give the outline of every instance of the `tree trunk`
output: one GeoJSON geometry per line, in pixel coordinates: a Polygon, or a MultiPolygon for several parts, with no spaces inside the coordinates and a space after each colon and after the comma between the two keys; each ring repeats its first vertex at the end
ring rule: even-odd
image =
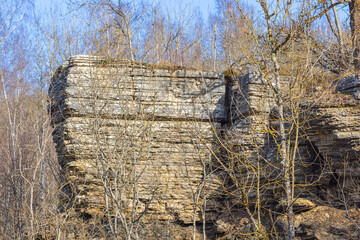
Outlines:
{"type": "Polygon", "coordinates": [[[271,59],[274,65],[275,72],[276,94],[275,96],[276,100],[276,104],[278,109],[279,115],[279,123],[280,151],[280,155],[283,166],[284,185],[286,197],[286,203],[287,207],[286,214],[288,223],[287,234],[287,240],[295,240],[295,226],[294,222],[293,201],[292,181],[290,176],[290,172],[292,168],[289,158],[286,144],[286,140],[288,137],[285,129],[284,104],[282,95],[282,86],[280,80],[280,67],[277,58],[276,53],[272,53],[271,59]]]}
{"type": "Polygon", "coordinates": [[[352,0],[349,4],[350,16],[350,24],[352,35],[352,39],[354,50],[353,57],[354,55],[354,67],[355,71],[360,71],[360,20],[360,0],[352,0]]]}

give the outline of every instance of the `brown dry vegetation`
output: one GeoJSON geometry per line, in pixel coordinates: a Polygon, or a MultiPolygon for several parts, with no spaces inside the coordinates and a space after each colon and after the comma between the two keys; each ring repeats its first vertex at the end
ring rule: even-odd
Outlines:
{"type": "MultiPolygon", "coordinates": [[[[48,106],[51,101],[48,97],[47,89],[56,69],[72,55],[85,54],[104,56],[110,59],[129,59],[134,64],[156,69],[166,69],[174,71],[180,69],[198,69],[224,72],[226,77],[234,78],[249,73],[248,69],[256,69],[268,82],[274,78],[280,83],[280,75],[292,78],[291,96],[280,93],[285,87],[278,86],[272,89],[272,97],[278,109],[279,128],[266,129],[278,142],[283,164],[281,180],[269,177],[272,182],[281,181],[278,185],[288,190],[286,203],[288,219],[293,218],[291,203],[293,199],[290,185],[294,184],[290,176],[295,165],[295,159],[289,156],[293,150],[287,150],[286,139],[293,139],[294,135],[285,133],[284,126],[291,123],[294,131],[300,129],[296,118],[294,123],[282,115],[284,105],[293,105],[295,109],[291,116],[298,115],[305,98],[313,104],[330,105],[345,105],[358,104],[349,96],[334,92],[333,82],[359,70],[352,65],[358,54],[356,42],[357,28],[352,26],[352,33],[346,23],[339,23],[336,12],[339,7],[346,6],[348,1],[306,1],[296,4],[292,1],[273,1],[275,5],[264,0],[255,1],[258,7],[254,8],[239,0],[216,0],[216,11],[212,13],[207,23],[192,9],[185,7],[173,18],[172,9],[165,9],[159,4],[138,1],[76,0],[66,2],[69,8],[63,16],[58,8],[45,13],[33,13],[31,2],[5,0],[0,9],[0,209],[0,239],[86,239],[104,237],[122,239],[121,234],[111,235],[115,230],[100,216],[89,221],[85,214],[82,219],[69,215],[71,206],[61,206],[63,198],[69,197],[61,192],[64,188],[63,173],[59,165],[51,133],[52,129],[48,106]],[[330,17],[336,23],[335,28],[328,24],[330,17]],[[330,12],[329,19],[325,19],[326,12],[330,12]]],[[[241,223],[246,226],[248,233],[239,237],[249,236],[254,239],[265,239],[276,236],[273,229],[263,227],[269,222],[274,223],[270,213],[262,223],[264,210],[259,198],[250,199],[257,202],[251,208],[247,205],[248,195],[241,193],[243,185],[239,184],[237,189],[226,189],[226,194],[239,196],[240,205],[245,206],[245,211],[252,223],[241,223]]],[[[191,236],[173,230],[168,226],[164,228],[155,225],[142,226],[127,235],[128,239],[157,239],[161,236],[170,239],[199,238],[193,227],[191,236]]],[[[273,173],[269,165],[263,168],[247,162],[244,167],[256,174],[264,171],[273,173]]],[[[237,160],[236,165],[243,160],[236,153],[229,151],[230,158],[237,160]]],[[[241,181],[236,174],[225,177],[231,182],[241,181]]],[[[234,205],[229,204],[223,214],[233,211],[234,205]]],[[[229,236],[236,231],[237,226],[230,226],[229,236]]],[[[294,238],[291,227],[288,231],[288,239],[294,238]]],[[[354,12],[358,14],[357,4],[351,5],[354,12]]],[[[256,186],[252,190],[260,190],[261,186],[256,186]]],[[[232,171],[240,169],[233,166],[232,171]]],[[[359,1],[349,1],[353,4],[359,1]]]]}

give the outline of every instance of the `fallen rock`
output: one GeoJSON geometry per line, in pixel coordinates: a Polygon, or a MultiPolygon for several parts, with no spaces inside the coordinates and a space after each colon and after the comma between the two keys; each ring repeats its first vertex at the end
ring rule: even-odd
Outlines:
{"type": "MultiPolygon", "coordinates": [[[[298,198],[293,201],[293,208],[294,212],[301,212],[308,211],[316,207],[316,204],[313,202],[307,199],[303,198],[298,198]]],[[[287,205],[285,200],[282,200],[279,205],[278,207],[280,206],[284,208],[286,208],[287,205]]]]}
{"type": "MultiPolygon", "coordinates": [[[[306,212],[304,212],[295,216],[295,225],[296,239],[301,240],[309,239],[316,240],[338,240],[359,239],[360,235],[360,224],[360,209],[352,209],[348,211],[334,208],[326,206],[318,206],[311,210],[306,212]]],[[[280,232],[285,232],[287,224],[286,218],[282,218],[279,222],[278,226],[281,226],[280,232]]]]}

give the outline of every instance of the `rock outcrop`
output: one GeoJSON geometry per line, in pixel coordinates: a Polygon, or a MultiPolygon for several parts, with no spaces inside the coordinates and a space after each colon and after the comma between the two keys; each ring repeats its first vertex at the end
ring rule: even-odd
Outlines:
{"type": "Polygon", "coordinates": [[[224,104],[225,85],[221,76],[216,73],[186,70],[158,69],[124,61],[116,61],[110,62],[101,57],[75,56],[62,66],[54,77],[50,88],[52,121],[55,127],[53,134],[60,164],[64,173],[64,207],[72,206],[79,213],[92,216],[105,211],[106,205],[104,190],[112,192],[112,201],[122,201],[123,208],[132,211],[135,203],[139,214],[145,210],[148,218],[192,223],[194,216],[199,221],[201,201],[197,195],[201,190],[205,180],[204,170],[211,160],[210,150],[213,142],[214,131],[225,117],[224,104]],[[116,188],[120,188],[122,192],[116,192],[116,188]],[[137,203],[132,201],[136,195],[137,203]]]}
{"type": "MultiPolygon", "coordinates": [[[[224,81],[223,76],[216,73],[190,70],[162,69],[126,61],[111,61],[101,57],[75,56],[60,68],[54,77],[50,88],[52,120],[55,128],[53,135],[56,143],[59,162],[63,172],[63,208],[73,208],[76,215],[88,218],[115,211],[141,216],[149,222],[156,220],[179,223],[187,227],[194,222],[217,225],[212,229],[210,238],[216,238],[214,232],[228,236],[251,236],[254,230],[253,223],[249,211],[256,214],[260,208],[264,223],[274,238],[282,236],[286,223],[282,215],[285,211],[282,166],[279,158],[276,134],[278,123],[274,99],[266,81],[258,74],[251,72],[237,79],[224,81]]],[[[296,231],[298,239],[352,239],[359,230],[360,179],[359,171],[360,137],[360,106],[358,100],[359,87],[357,74],[339,82],[332,100],[321,102],[304,98],[296,107],[299,115],[298,132],[288,140],[291,148],[296,141],[296,151],[292,152],[296,166],[292,172],[294,181],[294,208],[296,216],[296,231]]],[[[287,117],[291,118],[293,106],[285,106],[287,117]]]]}
{"type": "Polygon", "coordinates": [[[360,219],[360,211],[354,209],[347,211],[325,206],[319,206],[307,212],[299,214],[295,218],[295,225],[297,232],[298,239],[309,239],[328,240],[359,239],[360,235],[358,230],[359,226],[357,225],[360,219]]]}
{"type": "MultiPolygon", "coordinates": [[[[359,133],[360,111],[360,106],[356,96],[359,91],[357,76],[351,76],[339,82],[336,90],[342,93],[329,93],[331,98],[323,100],[309,99],[304,98],[297,106],[289,104],[290,109],[284,111],[288,120],[287,131],[293,131],[289,136],[292,144],[289,148],[293,149],[296,140],[295,166],[293,174],[294,184],[294,200],[293,205],[296,216],[296,232],[300,239],[356,239],[359,224],[360,218],[356,214],[351,217],[346,209],[356,209],[360,203],[360,180],[359,175],[360,137],[359,133]],[[331,214],[339,216],[339,221],[343,221],[345,231],[332,231],[329,227],[332,223],[331,217],[325,218],[318,218],[319,212],[325,213],[327,209],[331,209],[327,215],[331,214]],[[299,114],[301,120],[298,123],[298,133],[296,136],[296,126],[290,122],[293,113],[299,114]],[[347,96],[351,93],[355,98],[347,96]]],[[[286,211],[285,196],[282,180],[282,165],[279,159],[278,140],[278,118],[274,101],[268,84],[263,77],[255,73],[248,73],[228,86],[231,101],[229,105],[230,113],[227,126],[223,130],[227,145],[224,155],[232,161],[229,167],[236,168],[238,173],[233,181],[238,181],[243,189],[232,198],[228,199],[232,206],[237,205],[242,209],[247,203],[250,209],[256,209],[260,204],[264,215],[266,211],[282,213],[286,211]],[[257,188],[256,181],[261,187],[257,188]]],[[[277,237],[283,236],[279,233],[286,231],[285,220],[279,220],[276,225],[280,225],[277,237]]],[[[243,216],[242,219],[249,221],[249,216],[243,216]]],[[[277,218],[276,214],[272,214],[273,219],[277,218]]],[[[274,224],[272,219],[269,228],[274,224]]],[[[239,217],[235,222],[240,222],[239,217]]],[[[264,218],[264,224],[268,221],[264,218]]]]}

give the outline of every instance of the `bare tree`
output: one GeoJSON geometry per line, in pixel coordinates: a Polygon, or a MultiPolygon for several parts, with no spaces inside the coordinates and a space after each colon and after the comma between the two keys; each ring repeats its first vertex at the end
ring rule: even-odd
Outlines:
{"type": "MultiPolygon", "coordinates": [[[[240,2],[235,0],[233,7],[238,10],[248,37],[250,41],[237,41],[238,47],[242,52],[244,57],[236,61],[248,64],[260,75],[254,78],[261,78],[266,87],[269,95],[268,102],[273,108],[272,119],[276,119],[276,124],[264,122],[255,128],[254,136],[256,136],[256,128],[260,128],[262,132],[267,132],[278,150],[277,160],[281,165],[273,165],[270,161],[259,154],[257,161],[264,161],[265,165],[241,158],[235,158],[232,154],[231,148],[226,149],[230,159],[238,160],[232,165],[221,164],[228,174],[236,189],[240,192],[246,209],[259,237],[263,234],[261,226],[261,217],[258,221],[247,204],[251,192],[257,196],[257,216],[260,216],[261,208],[261,190],[265,189],[262,184],[261,179],[268,179],[268,184],[275,184],[280,181],[283,185],[285,208],[287,223],[287,239],[295,239],[294,214],[293,205],[296,198],[294,190],[296,181],[295,170],[300,132],[304,130],[300,118],[306,115],[300,104],[300,100],[309,86],[309,79],[314,71],[317,61],[311,53],[314,46],[311,42],[311,37],[307,34],[313,23],[336,5],[343,3],[342,1],[334,3],[324,9],[318,2],[310,2],[304,1],[298,9],[294,1],[278,1],[271,3],[265,0],[258,1],[263,19],[254,24],[240,2]],[[233,169],[246,172],[249,180],[245,181],[237,176],[233,169]],[[255,28],[256,24],[261,24],[265,27],[260,31],[255,28]],[[299,59],[300,54],[305,57],[299,59]],[[265,168],[267,164],[271,166],[265,168]]],[[[255,149],[259,145],[254,141],[255,149]]]]}
{"type": "Polygon", "coordinates": [[[360,39],[359,35],[360,33],[360,25],[359,21],[360,17],[360,5],[359,1],[355,0],[351,0],[349,3],[350,20],[350,24],[352,35],[352,39],[354,50],[354,67],[357,72],[360,68],[360,63],[359,58],[360,52],[359,47],[360,49],[360,43],[359,45],[360,39]]]}

